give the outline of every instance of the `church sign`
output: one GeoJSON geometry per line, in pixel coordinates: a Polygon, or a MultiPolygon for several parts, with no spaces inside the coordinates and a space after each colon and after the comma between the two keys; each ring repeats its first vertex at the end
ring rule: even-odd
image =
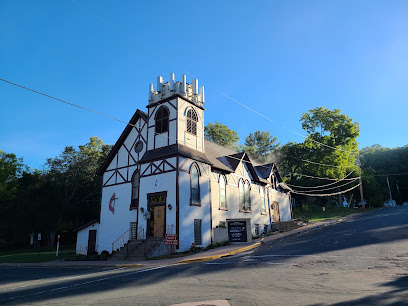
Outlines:
{"type": "Polygon", "coordinates": [[[247,242],[247,232],[246,221],[232,221],[228,222],[228,229],[229,241],[232,242],[247,242]]]}

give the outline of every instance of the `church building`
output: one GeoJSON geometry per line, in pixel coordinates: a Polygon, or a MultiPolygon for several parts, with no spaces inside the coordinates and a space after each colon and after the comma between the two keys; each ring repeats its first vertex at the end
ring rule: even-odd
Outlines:
{"type": "Polygon", "coordinates": [[[204,139],[204,87],[199,88],[197,78],[188,84],[185,74],[177,83],[172,72],[169,82],[164,83],[162,77],[158,77],[156,91],[150,83],[147,111],[137,110],[126,127],[98,172],[102,179],[102,193],[99,219],[85,225],[78,230],[76,254],[89,254],[106,251],[112,253],[132,241],[156,240],[163,245],[166,234],[176,240],[175,251],[186,251],[193,245],[201,247],[224,240],[235,241],[250,241],[253,236],[258,236],[271,230],[274,222],[291,220],[290,193],[286,190],[275,164],[258,165],[244,152],[236,152],[204,139]],[[242,229],[248,233],[242,235],[242,229]]]}

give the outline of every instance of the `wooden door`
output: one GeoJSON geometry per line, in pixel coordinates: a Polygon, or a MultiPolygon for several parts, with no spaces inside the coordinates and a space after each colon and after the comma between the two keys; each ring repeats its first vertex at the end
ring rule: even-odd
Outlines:
{"type": "Polygon", "coordinates": [[[278,202],[274,201],[273,204],[273,216],[274,222],[278,222],[280,221],[279,210],[279,206],[278,202]]]}
{"type": "Polygon", "coordinates": [[[154,232],[154,236],[155,238],[159,238],[164,237],[164,227],[165,221],[164,223],[165,217],[165,215],[164,206],[155,206],[154,209],[154,232]]]}
{"type": "Polygon", "coordinates": [[[93,255],[96,251],[96,238],[97,230],[89,230],[88,244],[87,255],[93,255]]]}

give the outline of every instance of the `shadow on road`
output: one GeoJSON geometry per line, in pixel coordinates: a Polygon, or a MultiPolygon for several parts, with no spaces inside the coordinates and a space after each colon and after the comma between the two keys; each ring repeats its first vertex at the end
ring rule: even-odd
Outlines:
{"type": "MultiPolygon", "coordinates": [[[[337,250],[348,249],[374,244],[388,243],[394,241],[408,239],[408,208],[397,207],[382,210],[359,216],[355,220],[328,227],[303,235],[295,236],[279,241],[274,241],[255,250],[252,255],[263,254],[279,254],[294,255],[298,254],[311,255],[337,250]]],[[[136,288],[154,284],[159,286],[163,282],[168,282],[179,275],[186,278],[212,273],[217,274],[233,269],[239,270],[247,267],[238,263],[234,265],[205,265],[201,264],[179,265],[145,272],[129,269],[121,271],[114,275],[100,276],[91,276],[81,280],[68,280],[62,281],[57,284],[45,284],[30,288],[17,288],[11,292],[0,292],[0,304],[32,302],[42,302],[53,298],[76,297],[86,294],[93,294],[127,287],[136,288]]],[[[361,299],[348,301],[349,303],[364,304],[370,305],[374,302],[382,301],[387,304],[397,297],[407,294],[408,286],[408,276],[404,275],[393,281],[383,284],[382,287],[390,287],[395,288],[386,293],[367,296],[361,299]]],[[[282,261],[288,260],[282,257],[282,261]]],[[[265,266],[259,266],[260,270],[265,266]]],[[[245,274],[245,270],[239,273],[245,274]]]]}

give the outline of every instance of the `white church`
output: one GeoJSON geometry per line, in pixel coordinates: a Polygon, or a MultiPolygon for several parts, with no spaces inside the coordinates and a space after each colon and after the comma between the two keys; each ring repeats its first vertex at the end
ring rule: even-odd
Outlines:
{"type": "Polygon", "coordinates": [[[274,223],[291,220],[290,194],[282,181],[275,164],[258,165],[253,162],[245,152],[236,152],[204,139],[204,87],[199,88],[197,78],[189,85],[184,74],[181,81],[175,81],[175,76],[171,73],[169,82],[164,83],[162,77],[158,77],[156,91],[150,83],[147,112],[137,110],[126,127],[98,172],[102,179],[102,195],[99,219],[78,228],[76,254],[113,253],[132,241],[154,240],[163,245],[166,236],[176,240],[175,251],[181,252],[190,249],[191,245],[204,247],[212,243],[228,240],[232,242],[251,241],[252,236],[258,236],[271,230],[274,223]]]}

